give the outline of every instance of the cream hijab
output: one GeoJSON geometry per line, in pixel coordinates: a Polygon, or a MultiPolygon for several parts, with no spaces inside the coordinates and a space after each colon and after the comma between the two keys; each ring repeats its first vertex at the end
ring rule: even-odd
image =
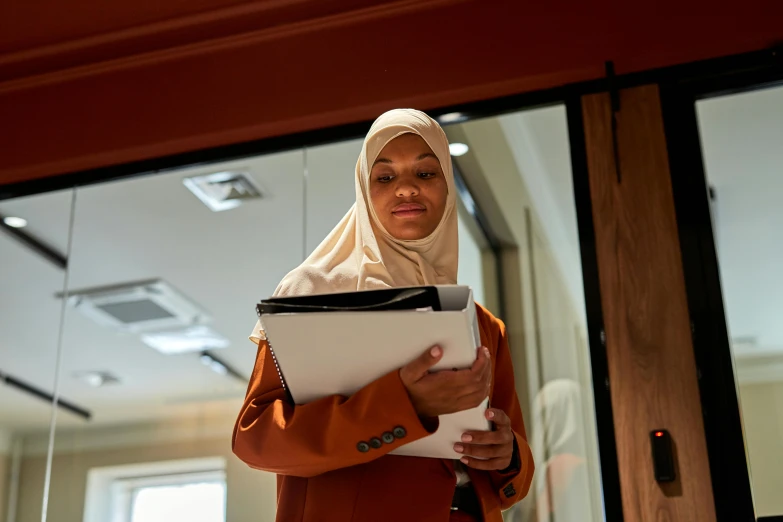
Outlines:
{"type": "MultiPolygon", "coordinates": [[[[410,109],[396,109],[381,115],[373,124],[365,140],[355,171],[356,202],[335,228],[303,263],[284,278],[274,293],[274,297],[332,293],[384,288],[456,283],[458,267],[458,224],[456,210],[456,192],[447,137],[438,123],[422,112],[410,109]],[[379,221],[370,199],[370,172],[373,164],[384,147],[395,138],[406,133],[417,134],[423,138],[438,158],[447,183],[448,191],[447,203],[441,222],[431,235],[421,240],[399,240],[388,233],[379,221]]],[[[260,321],[249,338],[256,343],[265,338],[260,321]]]]}

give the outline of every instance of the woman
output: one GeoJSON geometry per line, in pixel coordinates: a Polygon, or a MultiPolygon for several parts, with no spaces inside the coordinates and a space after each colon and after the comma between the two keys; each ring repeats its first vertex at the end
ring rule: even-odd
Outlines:
{"type": "MultiPolygon", "coordinates": [[[[373,522],[483,520],[501,522],[501,512],[525,496],[532,478],[533,462],[514,385],[513,374],[504,325],[481,306],[477,308],[483,347],[471,369],[432,373],[428,371],[443,355],[439,347],[428,348],[418,359],[364,387],[349,398],[335,395],[298,407],[288,403],[259,323],[251,336],[260,348],[246,398],[234,430],[233,451],[250,466],[278,474],[278,521],[350,521],[373,522]],[[437,416],[477,406],[489,394],[493,408],[486,413],[497,429],[490,432],[466,433],[454,448],[465,457],[457,461],[387,455],[395,448],[433,433],[437,428],[437,416]],[[356,442],[383,437],[383,446],[369,451],[356,442]]],[[[356,167],[356,204],[309,258],[283,280],[274,295],[287,296],[406,286],[456,283],[458,255],[456,195],[447,138],[438,124],[420,111],[395,110],[382,115],[371,127],[356,167]]],[[[372,350],[372,339],[368,339],[368,353],[372,350]]]]}

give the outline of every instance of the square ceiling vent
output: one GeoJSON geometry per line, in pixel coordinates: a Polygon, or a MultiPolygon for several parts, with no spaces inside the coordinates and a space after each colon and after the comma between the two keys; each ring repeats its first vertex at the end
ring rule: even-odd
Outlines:
{"type": "MultiPolygon", "coordinates": [[[[68,303],[83,314],[99,324],[124,332],[137,333],[177,330],[186,327],[208,323],[211,319],[206,310],[187,298],[164,281],[158,279],[133,283],[68,292],[68,303]]],[[[62,294],[57,295],[62,298],[62,294]]]]}
{"type": "Polygon", "coordinates": [[[208,207],[215,212],[228,210],[240,206],[244,201],[262,198],[262,193],[251,180],[246,172],[232,171],[224,171],[206,175],[183,178],[183,184],[208,207]]]}

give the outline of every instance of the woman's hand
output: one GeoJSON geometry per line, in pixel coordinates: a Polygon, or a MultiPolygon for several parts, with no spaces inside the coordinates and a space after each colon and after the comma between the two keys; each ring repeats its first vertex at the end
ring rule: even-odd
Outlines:
{"type": "Polygon", "coordinates": [[[514,437],[509,417],[502,410],[490,408],[486,413],[487,418],[495,423],[495,430],[490,432],[476,431],[470,431],[463,434],[461,443],[456,443],[453,450],[466,456],[460,459],[466,466],[482,470],[502,470],[508,468],[512,463],[514,444],[514,437]]]}
{"type": "Polygon", "coordinates": [[[433,417],[465,410],[478,406],[489,394],[491,383],[491,367],[489,350],[484,347],[478,350],[478,357],[470,369],[462,370],[432,372],[428,371],[443,357],[442,348],[435,346],[400,370],[400,377],[407,390],[416,411],[422,417],[433,417]]]}

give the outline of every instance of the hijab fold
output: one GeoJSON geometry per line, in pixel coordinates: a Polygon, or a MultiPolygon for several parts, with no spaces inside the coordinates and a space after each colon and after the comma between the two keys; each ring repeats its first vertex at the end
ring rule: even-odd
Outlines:
{"type": "MultiPolygon", "coordinates": [[[[422,112],[410,109],[396,109],[381,115],[373,124],[365,140],[355,171],[356,202],[341,221],[303,263],[284,278],[274,293],[275,297],[345,292],[385,288],[445,284],[456,284],[458,265],[458,226],[456,210],[456,192],[447,137],[438,123],[422,112]],[[370,199],[370,174],[373,164],[384,147],[395,138],[408,133],[416,134],[424,139],[437,157],[447,183],[448,195],[444,214],[436,230],[428,237],[418,240],[400,240],[389,234],[381,224],[370,199]]],[[[259,321],[249,339],[256,343],[266,338],[259,321]]]]}

